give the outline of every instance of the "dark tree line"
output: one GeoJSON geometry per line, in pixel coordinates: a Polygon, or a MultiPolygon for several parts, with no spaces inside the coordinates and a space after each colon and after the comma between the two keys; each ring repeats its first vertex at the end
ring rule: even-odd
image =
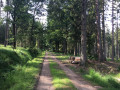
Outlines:
{"type": "Polygon", "coordinates": [[[41,9],[43,9],[44,0],[6,0],[6,4],[7,5],[3,6],[4,11],[6,14],[5,18],[1,17],[1,21],[0,28],[1,26],[0,32],[2,35],[0,39],[1,43],[5,45],[5,48],[8,45],[12,45],[14,49],[15,48],[18,46],[34,48],[35,46],[39,48],[44,46],[42,45],[44,38],[44,33],[43,26],[40,22],[40,21],[35,18],[43,16],[41,9]]]}
{"type": "Polygon", "coordinates": [[[117,43],[116,54],[114,50],[115,49],[115,45],[114,38],[115,38],[114,34],[117,33],[116,40],[119,41],[117,38],[118,38],[118,31],[116,32],[114,32],[114,26],[115,22],[114,22],[116,15],[116,9],[118,13],[118,9],[114,8],[116,7],[120,7],[115,4],[116,3],[120,1],[110,0],[86,0],[49,0],[48,9],[48,29],[47,33],[49,33],[49,36],[47,36],[47,41],[49,44],[49,48],[57,52],[70,53],[75,55],[76,56],[81,56],[82,63],[83,63],[84,65],[87,60],[87,58],[90,59],[95,59],[101,62],[104,61],[106,61],[107,54],[111,54],[112,58],[111,56],[112,60],[114,60],[115,54],[118,58],[118,49],[119,43],[117,43]],[[112,34],[110,34],[110,40],[109,42],[107,28],[105,28],[105,23],[107,16],[106,14],[105,16],[105,12],[108,8],[107,4],[108,2],[112,4],[112,9],[111,7],[112,13],[111,12],[112,22],[112,34]],[[112,44],[111,42],[112,40],[112,44]]]}
{"type": "Polygon", "coordinates": [[[68,54],[73,54],[76,56],[81,56],[82,63],[84,66],[87,60],[88,59],[92,59],[100,61],[100,62],[105,61],[109,58],[115,59],[118,60],[120,55],[119,50],[120,41],[119,34],[119,23],[115,23],[115,21],[119,22],[119,9],[120,5],[115,3],[119,3],[119,1],[115,0],[45,0],[6,0],[6,4],[7,5],[3,6],[1,1],[0,7],[0,11],[3,7],[7,17],[3,18],[1,16],[0,25],[0,43],[5,45],[3,46],[12,45],[15,49],[17,45],[18,46],[33,48],[34,47],[43,48],[47,48],[52,51],[61,52],[65,54],[70,53],[68,54]],[[111,10],[111,14],[112,32],[111,32],[107,30],[107,26],[105,25],[106,21],[108,15],[105,14],[105,12],[109,7],[108,8],[108,3],[112,4],[111,10]],[[43,7],[44,5],[48,5],[47,10],[48,14],[47,19],[47,28],[46,28],[36,19],[43,15],[43,7]]]}

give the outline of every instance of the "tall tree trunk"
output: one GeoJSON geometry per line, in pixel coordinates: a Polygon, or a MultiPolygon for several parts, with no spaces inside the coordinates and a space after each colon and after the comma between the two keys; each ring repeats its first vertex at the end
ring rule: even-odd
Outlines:
{"type": "Polygon", "coordinates": [[[67,50],[67,40],[65,40],[65,53],[66,55],[68,51],[67,50]]]}
{"type": "Polygon", "coordinates": [[[2,0],[0,0],[0,20],[1,18],[1,10],[2,4],[2,0]]]}
{"type": "Polygon", "coordinates": [[[75,40],[74,49],[74,56],[77,56],[77,42],[75,40]]]}
{"type": "MultiPolygon", "coordinates": [[[[8,43],[8,23],[6,19],[6,26],[5,35],[5,39],[4,46],[6,47],[8,43]]],[[[8,16],[8,15],[7,14],[7,16],[8,16]]]]}
{"type": "Polygon", "coordinates": [[[102,56],[103,58],[102,49],[101,36],[100,22],[100,14],[99,10],[100,12],[99,7],[100,9],[99,5],[99,1],[97,0],[96,1],[96,13],[97,27],[97,47],[98,59],[99,61],[103,61],[103,60],[102,56]]]}
{"type": "Polygon", "coordinates": [[[108,44],[108,58],[110,58],[110,48],[108,44]]]}
{"type": "Polygon", "coordinates": [[[114,19],[113,21],[114,17],[114,2],[113,4],[114,0],[112,0],[112,61],[114,61],[114,19]]]}
{"type": "Polygon", "coordinates": [[[81,62],[82,60],[81,64],[84,65],[85,65],[85,64],[87,60],[86,46],[86,20],[87,22],[86,16],[86,12],[87,6],[86,8],[87,4],[87,0],[82,0],[82,8],[83,6],[82,11],[82,18],[81,16],[82,21],[81,32],[81,62]]]}
{"type": "Polygon", "coordinates": [[[14,37],[13,44],[13,48],[16,49],[16,10],[14,10],[14,12],[13,23],[12,22],[13,26],[13,39],[14,37]]]}
{"type": "Polygon", "coordinates": [[[35,20],[34,19],[34,15],[32,18],[32,26],[30,32],[30,39],[29,40],[30,44],[30,48],[33,48],[34,46],[34,40],[33,33],[35,20]]]}
{"type": "Polygon", "coordinates": [[[105,22],[104,17],[104,10],[105,12],[104,7],[104,0],[103,1],[103,9],[102,22],[102,33],[103,43],[102,47],[103,46],[102,48],[103,52],[103,60],[106,61],[106,47],[105,40],[106,42],[105,33],[105,24],[104,20],[105,22]]]}
{"type": "Polygon", "coordinates": [[[119,47],[119,42],[118,44],[118,60],[120,58],[120,54],[119,47]]]}
{"type": "Polygon", "coordinates": [[[79,53],[78,57],[80,55],[81,57],[81,46],[79,41],[79,53]]]}
{"type": "Polygon", "coordinates": [[[38,37],[36,37],[36,46],[39,50],[40,48],[40,41],[38,37]]]}
{"type": "Polygon", "coordinates": [[[79,50],[80,50],[79,41],[77,44],[77,51],[78,55],[80,55],[79,50]]]}
{"type": "Polygon", "coordinates": [[[55,42],[56,48],[56,52],[59,52],[59,41],[57,41],[55,42]]]}
{"type": "Polygon", "coordinates": [[[67,54],[67,40],[65,38],[63,41],[63,53],[66,54],[67,54]]]}
{"type": "Polygon", "coordinates": [[[118,9],[117,12],[117,27],[116,31],[117,29],[116,34],[116,60],[118,60],[118,55],[119,57],[118,50],[118,9]]]}
{"type": "MultiPolygon", "coordinates": [[[[6,47],[8,43],[8,10],[7,12],[6,25],[5,35],[5,39],[4,46],[6,47]]],[[[6,3],[8,7],[9,5],[9,0],[6,0],[6,3]]]]}
{"type": "Polygon", "coordinates": [[[75,42],[74,53],[75,56],[77,56],[77,42],[75,42]]]}

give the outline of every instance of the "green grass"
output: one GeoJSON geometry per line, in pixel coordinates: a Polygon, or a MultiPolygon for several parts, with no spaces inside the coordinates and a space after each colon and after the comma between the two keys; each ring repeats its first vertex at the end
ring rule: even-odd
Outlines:
{"type": "Polygon", "coordinates": [[[99,90],[120,90],[120,84],[117,80],[116,78],[120,78],[120,73],[116,75],[109,74],[107,75],[103,75],[99,72],[98,72],[91,68],[87,71],[82,70],[84,69],[79,68],[75,69],[77,68],[70,66],[68,67],[73,70],[75,72],[81,75],[82,75],[83,78],[91,82],[92,83],[94,84],[92,85],[97,85],[103,87],[103,88],[99,90]]]}
{"type": "Polygon", "coordinates": [[[70,55],[69,54],[67,55],[61,54],[63,53],[59,53],[51,52],[56,55],[56,58],[63,61],[69,59],[70,55]]]}
{"type": "MultiPolygon", "coordinates": [[[[115,57],[114,60],[116,62],[120,62],[120,57],[117,61],[115,57]]],[[[112,58],[107,58],[107,61],[112,61],[112,58]]]]}
{"type": "MultiPolygon", "coordinates": [[[[91,68],[87,71],[84,71],[84,70],[80,68],[76,68],[72,66],[69,66],[69,68],[73,70],[75,72],[83,76],[83,78],[87,80],[96,85],[100,85],[98,86],[104,87],[100,90],[120,90],[120,84],[117,80],[116,78],[120,78],[120,73],[116,75],[111,74],[105,75],[103,75],[99,72],[98,72],[91,68]]],[[[55,54],[58,56],[56,57],[60,59],[58,60],[64,60],[64,62],[67,58],[68,60],[69,55],[55,54]]]]}
{"type": "Polygon", "coordinates": [[[30,54],[27,49],[22,48],[18,48],[14,50],[10,47],[9,46],[7,47],[0,47],[0,77],[2,73],[10,71],[14,69],[13,66],[18,64],[23,65],[25,65],[26,64],[28,60],[32,60],[32,56],[30,54]]]}
{"type": "Polygon", "coordinates": [[[85,74],[84,77],[89,80],[96,84],[101,86],[105,88],[112,88],[112,90],[119,90],[120,88],[120,83],[116,81],[115,77],[112,76],[114,75],[103,75],[93,69],[89,69],[89,73],[85,74]]]}
{"type": "Polygon", "coordinates": [[[61,69],[58,64],[54,62],[51,60],[50,65],[50,69],[53,79],[52,84],[53,82],[53,86],[57,89],[55,90],[77,90],[73,85],[69,79],[66,75],[64,71],[62,70],[61,69]]]}
{"type": "Polygon", "coordinates": [[[43,58],[45,54],[45,52],[43,52],[39,53],[38,57],[34,58],[33,58],[28,50],[29,49],[22,48],[18,48],[14,50],[9,46],[8,47],[4,48],[6,47],[0,47],[0,90],[33,90],[33,88],[35,84],[37,75],[39,74],[40,66],[42,66],[43,58]]]}

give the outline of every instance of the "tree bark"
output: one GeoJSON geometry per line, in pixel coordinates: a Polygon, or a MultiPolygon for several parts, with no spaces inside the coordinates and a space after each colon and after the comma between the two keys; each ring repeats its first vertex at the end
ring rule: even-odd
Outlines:
{"type": "Polygon", "coordinates": [[[116,31],[117,29],[116,34],[116,60],[118,60],[118,55],[119,57],[118,50],[118,10],[117,13],[117,27],[116,31]]]}
{"type": "Polygon", "coordinates": [[[82,13],[82,18],[81,16],[82,21],[81,32],[81,62],[82,60],[81,64],[84,65],[85,65],[85,64],[87,60],[86,46],[86,24],[87,18],[86,20],[87,15],[86,17],[86,12],[87,6],[86,8],[87,4],[87,0],[82,0],[82,8],[83,6],[82,13]]]}
{"type": "Polygon", "coordinates": [[[8,18],[8,11],[7,13],[6,26],[5,35],[5,39],[4,46],[6,47],[8,44],[8,20],[7,22],[8,18]]]}
{"type": "Polygon", "coordinates": [[[32,26],[30,32],[30,41],[29,39],[30,44],[30,48],[33,48],[34,46],[34,40],[33,33],[35,20],[34,19],[34,15],[32,18],[32,26]]]}
{"type": "Polygon", "coordinates": [[[113,16],[114,12],[113,9],[114,11],[114,3],[113,5],[114,0],[112,0],[112,61],[114,61],[114,22],[113,18],[114,14],[113,16]]]}
{"type": "Polygon", "coordinates": [[[101,35],[100,22],[100,16],[99,7],[100,9],[99,5],[99,1],[97,0],[96,1],[96,13],[97,27],[97,47],[98,59],[99,61],[103,61],[103,60],[102,56],[103,58],[102,51],[102,46],[101,39],[101,35]]]}
{"type": "Polygon", "coordinates": [[[104,14],[104,10],[105,12],[104,7],[104,0],[103,1],[103,9],[102,22],[102,33],[103,43],[102,47],[103,46],[102,48],[103,52],[103,60],[106,61],[106,45],[105,41],[106,43],[105,32],[105,27],[104,14]]]}
{"type": "Polygon", "coordinates": [[[65,40],[65,54],[67,54],[67,40],[65,40]]]}
{"type": "Polygon", "coordinates": [[[14,37],[13,44],[13,48],[16,49],[16,10],[14,10],[13,23],[12,22],[13,26],[13,39],[14,37]]]}

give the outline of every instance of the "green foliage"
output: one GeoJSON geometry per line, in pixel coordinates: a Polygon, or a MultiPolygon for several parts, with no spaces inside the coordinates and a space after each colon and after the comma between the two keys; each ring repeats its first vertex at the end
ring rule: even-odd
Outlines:
{"type": "Polygon", "coordinates": [[[36,57],[39,53],[39,50],[36,48],[29,48],[28,50],[30,53],[32,57],[36,57]]]}
{"type": "MultiPolygon", "coordinates": [[[[116,81],[119,80],[120,76],[120,73],[119,73],[116,75],[110,74],[106,75],[102,75],[101,73],[96,71],[92,68],[87,69],[87,70],[82,68],[82,67],[77,68],[68,64],[67,66],[75,72],[80,74],[81,75],[86,79],[92,82],[93,83],[103,87],[104,88],[99,89],[102,90],[119,90],[120,88],[120,82],[116,81]]],[[[71,55],[64,55],[61,53],[54,53],[58,59],[62,61],[63,64],[64,62],[65,61],[69,59],[67,58],[71,55]]]]}
{"type": "Polygon", "coordinates": [[[39,72],[39,65],[41,68],[42,61],[43,63],[43,58],[45,54],[43,51],[43,53],[39,52],[39,56],[33,59],[32,58],[32,57],[27,49],[22,48],[18,48],[14,50],[10,47],[4,48],[5,47],[0,47],[0,90],[18,90],[22,89],[23,90],[32,90],[36,81],[35,76],[36,78],[36,74],[37,76],[39,72]]]}
{"type": "Polygon", "coordinates": [[[4,36],[5,38],[5,31],[4,33],[5,29],[5,24],[3,24],[3,21],[0,21],[0,44],[3,44],[5,39],[4,36]]]}
{"type": "Polygon", "coordinates": [[[108,81],[110,83],[111,87],[117,88],[120,89],[120,83],[118,83],[115,79],[111,78],[109,78],[108,81]]]}
{"type": "Polygon", "coordinates": [[[7,12],[12,10],[12,8],[11,7],[7,5],[7,6],[4,7],[4,11],[7,12]]]}
{"type": "Polygon", "coordinates": [[[14,68],[11,66],[19,64],[22,65],[26,64],[28,60],[31,60],[32,58],[28,51],[22,48],[17,48],[19,49],[14,50],[10,47],[5,47],[7,48],[3,47],[0,47],[0,69],[1,67],[0,72],[3,72],[4,70],[4,72],[12,70],[14,68]]]}
{"type": "Polygon", "coordinates": [[[89,73],[85,75],[85,79],[86,78],[93,82],[94,83],[106,88],[111,88],[109,87],[113,88],[110,90],[116,90],[120,89],[120,83],[115,80],[114,77],[113,77],[110,75],[101,75],[98,71],[97,73],[94,69],[90,68],[92,69],[89,69],[89,73]]]}
{"type": "Polygon", "coordinates": [[[118,67],[118,71],[120,71],[120,64],[118,67]]]}

